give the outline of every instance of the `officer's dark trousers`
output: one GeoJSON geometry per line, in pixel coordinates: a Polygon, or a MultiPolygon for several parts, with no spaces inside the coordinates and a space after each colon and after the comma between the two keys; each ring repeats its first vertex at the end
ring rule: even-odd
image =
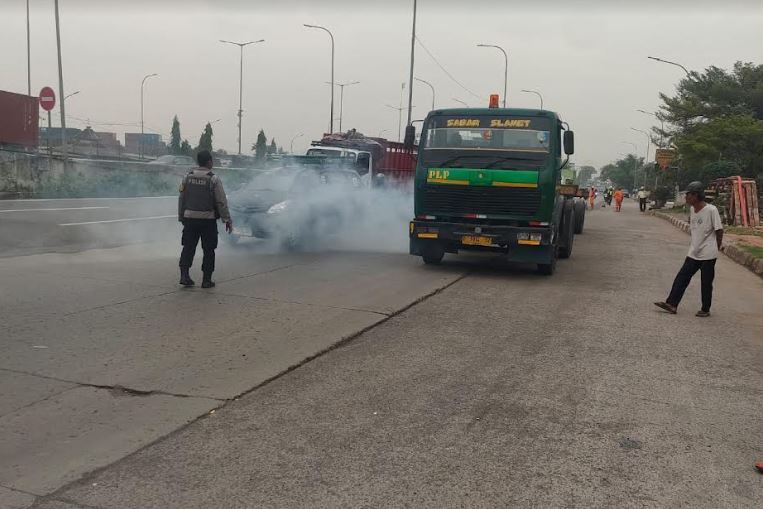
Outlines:
{"type": "Polygon", "coordinates": [[[213,219],[185,219],[182,235],[182,250],[179,263],[180,268],[191,268],[198,243],[200,239],[203,252],[202,272],[205,274],[211,274],[215,268],[215,250],[218,244],[218,239],[217,222],[213,219]]]}
{"type": "Polygon", "coordinates": [[[646,211],[647,202],[646,198],[639,198],[639,205],[641,213],[646,211]]]}
{"type": "Polygon", "coordinates": [[[682,267],[676,276],[669,296],[665,302],[677,308],[692,278],[697,271],[701,271],[701,289],[702,311],[710,311],[712,299],[713,283],[715,272],[716,259],[706,260],[698,260],[687,257],[682,267]]]}

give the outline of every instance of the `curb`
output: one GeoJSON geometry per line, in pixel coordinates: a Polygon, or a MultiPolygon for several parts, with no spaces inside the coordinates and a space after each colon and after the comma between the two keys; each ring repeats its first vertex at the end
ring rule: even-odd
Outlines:
{"type": "MultiPolygon", "coordinates": [[[[763,259],[759,259],[732,244],[728,244],[723,246],[722,252],[729,258],[739,264],[745,267],[752,272],[763,279],[763,259]]],[[[680,230],[688,234],[691,228],[688,223],[672,215],[656,211],[651,211],[650,214],[661,219],[668,221],[680,230]]]]}

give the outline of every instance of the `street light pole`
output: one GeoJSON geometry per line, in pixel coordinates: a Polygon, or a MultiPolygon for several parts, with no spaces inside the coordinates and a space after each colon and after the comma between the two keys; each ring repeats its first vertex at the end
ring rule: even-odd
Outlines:
{"type": "Polygon", "coordinates": [[[401,135],[402,117],[402,113],[405,109],[405,108],[401,106],[399,107],[395,107],[391,105],[387,104],[385,106],[394,110],[398,111],[399,116],[398,127],[398,142],[401,142],[401,135]]]}
{"type": "Polygon", "coordinates": [[[412,111],[413,107],[412,103],[413,91],[414,69],[415,48],[416,32],[417,0],[413,0],[413,17],[412,26],[411,49],[409,81],[408,107],[407,116],[407,126],[412,125],[412,111]]]}
{"type": "MultiPolygon", "coordinates": [[[[637,172],[636,163],[636,159],[638,152],[638,147],[636,143],[623,141],[620,143],[628,144],[634,147],[634,165],[633,163],[634,169],[633,167],[634,185],[636,181],[636,170],[637,172]]],[[[646,179],[646,173],[644,173],[644,179],[646,179]]]]}
{"type": "Polygon", "coordinates": [[[27,47],[27,63],[28,91],[28,95],[31,96],[31,51],[30,28],[30,0],[26,0],[26,25],[27,47]]]}
{"type": "Polygon", "coordinates": [[[660,148],[663,148],[664,130],[664,123],[663,119],[656,114],[657,113],[646,111],[641,109],[637,109],[637,111],[645,114],[653,116],[659,120],[661,124],[660,148]]]}
{"type": "Polygon", "coordinates": [[[296,139],[301,137],[305,134],[303,133],[299,133],[291,139],[290,146],[290,154],[293,154],[293,144],[296,139]]]}
{"type": "MultiPolygon", "coordinates": [[[[144,152],[144,86],[147,79],[158,76],[158,74],[154,73],[145,76],[142,81],[141,86],[141,107],[141,136],[139,144],[139,158],[143,160],[144,152]]],[[[63,108],[63,101],[62,106],[63,108]]]]}
{"type": "Polygon", "coordinates": [[[319,29],[324,31],[329,34],[331,42],[331,88],[330,111],[330,121],[329,126],[330,134],[334,133],[333,132],[334,110],[334,89],[335,81],[334,77],[335,57],[335,44],[334,37],[331,31],[323,26],[304,24],[303,26],[310,28],[319,29]]]}
{"type": "Polygon", "coordinates": [[[239,47],[240,51],[240,80],[238,120],[238,155],[241,155],[242,151],[241,147],[242,145],[242,119],[243,111],[242,107],[243,87],[243,51],[245,47],[251,44],[255,44],[264,42],[264,39],[254,41],[250,41],[242,43],[224,40],[219,40],[219,42],[224,43],[231,44],[239,47]]]}
{"type": "MultiPolygon", "coordinates": [[[[339,130],[341,134],[343,131],[342,127],[343,111],[343,90],[345,86],[349,86],[361,83],[358,81],[353,81],[355,82],[337,83],[335,85],[340,87],[340,105],[339,126],[339,130]]],[[[332,84],[327,82],[325,83],[332,84]]]]}
{"type": "Polygon", "coordinates": [[[522,92],[531,93],[532,93],[538,96],[540,100],[540,109],[543,110],[543,98],[541,94],[537,91],[533,90],[523,89],[522,92]]]}
{"type": "MultiPolygon", "coordinates": [[[[632,128],[630,129],[645,135],[647,139],[647,145],[646,154],[644,162],[644,168],[646,168],[646,165],[648,163],[649,157],[650,144],[651,140],[649,133],[643,130],[632,128]]],[[[646,186],[646,169],[644,171],[644,186],[646,186]]]]}
{"type": "Polygon", "coordinates": [[[499,50],[503,53],[505,61],[504,86],[503,104],[503,108],[506,108],[507,85],[508,69],[508,57],[506,51],[501,47],[497,45],[483,44],[478,44],[477,47],[486,47],[495,48],[499,50]]]}
{"type": "Polygon", "coordinates": [[[427,81],[424,80],[419,78],[414,78],[414,80],[418,81],[425,84],[429,86],[432,92],[432,110],[435,110],[435,90],[432,84],[427,81]]]}
{"type": "Polygon", "coordinates": [[[663,63],[669,64],[680,68],[685,72],[687,77],[690,77],[690,73],[685,66],[684,66],[679,63],[674,62],[665,60],[660,58],[649,56],[646,58],[653,60],[663,63]]]}
{"type": "MultiPolygon", "coordinates": [[[[62,66],[60,31],[60,25],[58,0],[54,0],[56,34],[59,87],[59,97],[64,97],[63,75],[62,66]]],[[[66,131],[65,108],[64,101],[62,101],[60,110],[61,120],[61,142],[64,161],[68,160],[67,159],[66,131]]]]}

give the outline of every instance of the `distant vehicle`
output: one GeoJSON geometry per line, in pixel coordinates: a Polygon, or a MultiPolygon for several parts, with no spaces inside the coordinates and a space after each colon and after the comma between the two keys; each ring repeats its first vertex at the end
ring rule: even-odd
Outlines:
{"type": "Polygon", "coordinates": [[[197,166],[197,165],[193,158],[188,156],[170,155],[164,155],[148,163],[148,165],[171,167],[177,167],[190,169],[197,166]]]}
{"type": "Polygon", "coordinates": [[[359,191],[363,186],[359,173],[351,169],[333,168],[323,165],[314,164],[308,165],[297,164],[268,171],[256,177],[248,184],[229,194],[229,205],[234,225],[234,232],[226,238],[235,243],[242,237],[252,237],[276,240],[289,250],[305,245],[318,236],[336,233],[343,221],[352,219],[350,215],[357,210],[353,196],[360,200],[359,191]]]}
{"type": "Polygon", "coordinates": [[[408,186],[412,183],[414,175],[417,155],[416,145],[410,150],[406,150],[403,144],[381,138],[367,137],[353,129],[345,133],[337,133],[326,135],[319,141],[313,141],[306,154],[310,156],[322,156],[328,158],[335,158],[353,165],[355,170],[362,176],[364,187],[371,187],[375,182],[385,181],[387,185],[408,186]]]}

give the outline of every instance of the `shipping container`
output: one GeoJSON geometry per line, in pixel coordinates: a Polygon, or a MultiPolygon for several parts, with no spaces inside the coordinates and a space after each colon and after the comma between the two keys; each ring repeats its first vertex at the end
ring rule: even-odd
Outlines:
{"type": "Polygon", "coordinates": [[[39,103],[36,97],[4,91],[0,91],[0,145],[34,148],[38,146],[39,138],[39,103]]]}

